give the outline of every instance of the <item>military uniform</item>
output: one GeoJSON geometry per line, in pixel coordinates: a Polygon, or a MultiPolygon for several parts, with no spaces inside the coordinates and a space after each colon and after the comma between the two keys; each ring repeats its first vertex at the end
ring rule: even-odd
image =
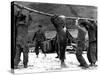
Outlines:
{"type": "Polygon", "coordinates": [[[21,52],[23,52],[23,62],[25,69],[27,67],[28,59],[28,54],[29,50],[28,52],[27,38],[28,30],[28,26],[26,22],[26,16],[21,13],[19,13],[16,18],[17,19],[16,26],[16,52],[14,60],[14,64],[15,68],[17,68],[20,61],[21,52]]]}
{"type": "Polygon", "coordinates": [[[61,61],[61,67],[66,67],[66,65],[64,61],[65,57],[65,53],[66,45],[69,43],[67,43],[69,35],[66,34],[68,34],[67,30],[66,33],[63,29],[64,26],[65,28],[66,24],[66,23],[65,19],[66,21],[65,16],[61,16],[55,15],[52,17],[51,16],[51,21],[56,29],[57,32],[56,41],[57,46],[56,44],[57,47],[57,51],[59,51],[57,53],[59,57],[59,58],[61,61]]]}
{"type": "Polygon", "coordinates": [[[79,62],[81,67],[89,68],[88,67],[88,65],[85,60],[83,56],[82,55],[83,49],[84,51],[85,43],[85,33],[82,29],[78,29],[78,37],[77,44],[76,57],[79,62]]]}
{"type": "MultiPolygon", "coordinates": [[[[76,41],[75,40],[69,32],[70,31],[66,30],[66,40],[67,38],[66,43],[67,43],[66,47],[68,44],[69,39],[71,44],[71,42],[75,43],[76,41]]],[[[56,58],[60,57],[59,56],[58,45],[59,47],[57,40],[57,34],[54,41],[54,46],[55,50],[57,53],[57,57],[56,58]]]]}
{"type": "Polygon", "coordinates": [[[45,35],[43,31],[39,29],[37,32],[36,31],[33,38],[33,42],[35,38],[35,52],[38,58],[39,51],[39,47],[41,49],[44,54],[45,54],[45,48],[43,42],[46,40],[45,35]]]}
{"type": "Polygon", "coordinates": [[[96,63],[97,59],[97,30],[94,25],[93,27],[91,23],[91,27],[90,25],[88,30],[89,40],[89,48],[87,52],[87,56],[89,61],[91,64],[92,65],[96,63]]]}
{"type": "Polygon", "coordinates": [[[87,56],[89,61],[91,64],[91,66],[95,66],[95,64],[97,60],[97,27],[95,23],[90,21],[86,22],[83,22],[82,25],[85,25],[83,26],[87,29],[89,38],[89,48],[87,52],[87,56]]]}

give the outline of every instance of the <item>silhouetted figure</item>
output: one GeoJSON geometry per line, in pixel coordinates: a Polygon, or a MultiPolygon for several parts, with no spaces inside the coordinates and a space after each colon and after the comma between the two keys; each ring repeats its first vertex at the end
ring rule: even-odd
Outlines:
{"type": "Polygon", "coordinates": [[[39,50],[40,48],[45,55],[46,56],[44,44],[43,43],[46,39],[44,32],[42,30],[42,25],[39,25],[38,28],[39,28],[38,31],[36,31],[34,35],[33,40],[33,42],[35,38],[35,52],[38,58],[39,52],[39,50]]]}
{"type": "Polygon", "coordinates": [[[65,59],[65,51],[68,39],[69,35],[67,34],[69,34],[66,28],[66,17],[62,15],[61,16],[55,15],[52,17],[51,16],[51,21],[56,29],[57,33],[56,37],[56,41],[57,53],[59,57],[59,58],[61,61],[61,67],[66,67],[66,65],[64,61],[65,59]]]}
{"type": "Polygon", "coordinates": [[[85,45],[85,35],[86,35],[85,31],[83,31],[82,27],[78,26],[78,35],[77,39],[78,37],[77,42],[76,55],[76,57],[78,61],[80,64],[79,66],[81,67],[88,68],[89,67],[84,58],[82,55],[85,45]]]}
{"type": "Polygon", "coordinates": [[[21,52],[23,52],[23,62],[24,68],[27,68],[28,58],[28,51],[29,53],[28,46],[28,25],[31,23],[27,23],[31,21],[31,20],[26,21],[26,14],[25,16],[22,12],[22,9],[20,9],[16,15],[15,19],[16,27],[16,35],[15,33],[16,37],[16,52],[14,60],[14,68],[17,69],[18,67],[18,65],[20,61],[21,52]]]}
{"type": "Polygon", "coordinates": [[[90,63],[90,66],[97,66],[95,64],[97,60],[97,26],[95,22],[90,20],[86,21],[81,22],[81,26],[82,25],[87,29],[89,38],[89,48],[87,52],[87,56],[90,63]]]}

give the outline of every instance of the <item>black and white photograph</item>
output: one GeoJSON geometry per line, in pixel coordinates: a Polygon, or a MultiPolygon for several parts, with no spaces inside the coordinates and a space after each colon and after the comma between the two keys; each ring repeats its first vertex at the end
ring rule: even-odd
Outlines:
{"type": "Polygon", "coordinates": [[[64,4],[48,3],[34,2],[14,1],[12,2],[11,3],[11,68],[14,72],[15,74],[26,73],[33,73],[52,72],[56,72],[71,71],[96,70],[98,69],[98,43],[97,36],[98,38],[98,27],[97,12],[97,8],[96,6],[84,5],[64,4]]]}

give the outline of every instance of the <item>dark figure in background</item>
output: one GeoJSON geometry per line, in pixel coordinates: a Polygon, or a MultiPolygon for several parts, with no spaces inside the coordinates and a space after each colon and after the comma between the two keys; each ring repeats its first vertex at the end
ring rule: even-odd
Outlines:
{"type": "Polygon", "coordinates": [[[44,32],[42,30],[42,25],[38,25],[38,29],[39,28],[37,32],[36,31],[33,38],[33,42],[35,38],[35,52],[38,58],[39,52],[39,47],[45,55],[46,56],[44,44],[43,43],[46,39],[44,32]]]}
{"type": "Polygon", "coordinates": [[[14,60],[14,65],[15,69],[18,68],[18,65],[20,61],[21,52],[23,52],[23,62],[24,68],[27,68],[28,58],[28,54],[29,50],[28,49],[28,44],[27,46],[28,42],[27,44],[28,38],[28,22],[26,22],[26,14],[25,16],[22,12],[22,10],[21,8],[18,12],[18,14],[16,16],[16,52],[14,60]]]}
{"type": "Polygon", "coordinates": [[[66,67],[66,65],[64,61],[65,59],[65,51],[68,39],[68,34],[67,36],[68,32],[66,30],[66,17],[62,15],[60,16],[55,15],[51,17],[51,21],[56,29],[57,33],[56,37],[57,51],[58,49],[57,53],[59,57],[59,58],[61,61],[61,67],[66,67]]]}
{"type": "Polygon", "coordinates": [[[90,66],[97,66],[95,64],[97,60],[97,26],[95,22],[90,20],[86,21],[81,22],[81,26],[82,25],[87,29],[89,38],[89,48],[87,52],[87,56],[90,63],[90,66]]]}
{"type": "Polygon", "coordinates": [[[83,27],[78,26],[78,35],[77,39],[78,37],[77,42],[76,55],[76,57],[80,64],[79,66],[84,68],[88,68],[89,67],[84,58],[82,55],[82,53],[84,49],[85,45],[85,34],[86,34],[84,30],[83,31],[83,27]]]}

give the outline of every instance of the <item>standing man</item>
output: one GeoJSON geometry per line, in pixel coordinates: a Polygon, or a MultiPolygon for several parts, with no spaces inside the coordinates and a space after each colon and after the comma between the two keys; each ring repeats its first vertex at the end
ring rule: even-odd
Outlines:
{"type": "Polygon", "coordinates": [[[55,28],[57,32],[56,39],[56,43],[55,43],[57,47],[56,46],[58,56],[61,62],[61,66],[62,68],[66,67],[65,61],[65,57],[66,45],[69,43],[67,42],[69,37],[70,38],[72,39],[70,34],[69,36],[70,32],[69,34],[66,27],[66,17],[63,15],[55,15],[51,17],[51,21],[55,28]]]}
{"type": "Polygon", "coordinates": [[[26,21],[26,14],[25,16],[22,12],[22,9],[19,9],[18,14],[16,16],[16,52],[14,60],[14,68],[17,69],[18,67],[18,65],[20,61],[21,52],[23,52],[23,62],[24,68],[27,68],[28,58],[28,54],[29,50],[28,49],[28,44],[27,46],[28,42],[27,44],[28,38],[28,23],[26,21]]]}
{"type": "Polygon", "coordinates": [[[95,64],[97,60],[97,26],[95,22],[90,20],[86,21],[85,21],[80,24],[82,25],[87,29],[89,38],[89,48],[87,52],[87,56],[90,63],[90,66],[97,66],[95,64]]]}
{"type": "Polygon", "coordinates": [[[38,59],[39,51],[39,47],[45,55],[46,56],[45,52],[45,48],[43,43],[46,39],[44,32],[42,30],[42,25],[38,25],[38,29],[39,28],[37,32],[36,31],[33,38],[33,42],[35,38],[35,52],[37,56],[38,59]]]}
{"type": "Polygon", "coordinates": [[[83,49],[84,51],[85,43],[85,36],[86,34],[84,30],[83,31],[83,27],[78,26],[78,35],[77,39],[78,37],[77,44],[76,57],[78,61],[80,64],[79,66],[81,67],[88,68],[89,67],[84,58],[82,55],[83,49]]]}

